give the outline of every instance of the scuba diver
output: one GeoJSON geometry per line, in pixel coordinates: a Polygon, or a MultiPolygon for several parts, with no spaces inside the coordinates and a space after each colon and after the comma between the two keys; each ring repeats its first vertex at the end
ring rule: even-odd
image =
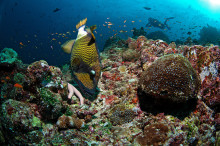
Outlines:
{"type": "Polygon", "coordinates": [[[166,29],[170,30],[170,27],[166,24],[168,20],[173,19],[174,19],[174,17],[166,18],[165,22],[163,23],[162,23],[158,20],[154,18],[150,18],[152,17],[148,18],[148,24],[147,22],[146,27],[153,27],[151,26],[156,27],[157,27],[161,29],[163,29],[168,28],[166,29]]]}

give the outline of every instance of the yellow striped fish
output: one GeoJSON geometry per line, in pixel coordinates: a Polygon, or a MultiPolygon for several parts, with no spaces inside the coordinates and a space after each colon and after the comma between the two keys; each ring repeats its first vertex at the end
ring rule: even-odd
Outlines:
{"type": "Polygon", "coordinates": [[[63,50],[67,53],[71,53],[71,68],[73,75],[74,78],[83,94],[87,96],[91,97],[96,93],[96,89],[100,76],[101,70],[101,66],[99,54],[98,50],[96,46],[95,35],[94,37],[93,30],[97,28],[96,27],[95,25],[90,27],[90,28],[85,29],[85,25],[87,21],[87,18],[77,23],[76,27],[78,30],[78,34],[76,40],[72,40],[68,41],[61,46],[63,50]]]}

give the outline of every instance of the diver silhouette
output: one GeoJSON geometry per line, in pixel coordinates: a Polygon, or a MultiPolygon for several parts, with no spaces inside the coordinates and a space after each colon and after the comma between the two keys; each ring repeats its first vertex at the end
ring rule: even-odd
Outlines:
{"type": "Polygon", "coordinates": [[[146,27],[153,27],[151,26],[156,27],[157,27],[161,29],[163,29],[168,28],[166,29],[170,30],[170,28],[167,24],[167,21],[171,19],[174,19],[174,17],[170,17],[165,19],[164,23],[162,23],[158,20],[154,18],[149,17],[151,18],[148,18],[148,24],[147,22],[146,27]]]}

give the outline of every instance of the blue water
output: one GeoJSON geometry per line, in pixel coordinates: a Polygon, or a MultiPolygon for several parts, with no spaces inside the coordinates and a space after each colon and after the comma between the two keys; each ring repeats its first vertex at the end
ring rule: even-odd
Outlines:
{"type": "MultiPolygon", "coordinates": [[[[220,29],[220,4],[214,4],[215,8],[208,2],[213,0],[130,0],[0,0],[0,49],[7,47],[15,49],[24,63],[31,63],[37,60],[46,60],[51,65],[60,65],[64,63],[68,63],[70,59],[69,55],[64,53],[60,47],[61,44],[70,39],[75,39],[77,34],[75,26],[81,19],[88,18],[87,25],[88,26],[96,24],[98,26],[95,34],[99,50],[102,51],[106,40],[110,37],[116,35],[126,39],[132,36],[132,31],[133,27],[139,28],[146,25],[149,17],[155,18],[162,22],[169,17],[176,17],[166,23],[172,28],[169,30],[161,30],[166,34],[167,34],[170,40],[174,41],[177,39],[184,40],[188,37],[187,32],[192,32],[191,39],[198,39],[199,35],[198,34],[201,28],[208,25],[220,29]],[[127,31],[126,33],[116,33],[120,30],[127,31]],[[142,7],[152,8],[148,11],[142,7]],[[56,8],[60,9],[58,12],[53,12],[56,8]],[[107,22],[114,24],[108,27],[107,22]]],[[[161,29],[151,27],[153,28],[144,28],[147,33],[156,31],[161,29]]]]}

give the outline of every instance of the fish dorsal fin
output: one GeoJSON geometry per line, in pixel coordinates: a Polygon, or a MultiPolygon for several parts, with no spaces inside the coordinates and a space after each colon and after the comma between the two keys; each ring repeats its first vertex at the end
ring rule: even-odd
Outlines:
{"type": "Polygon", "coordinates": [[[91,32],[93,32],[93,30],[94,30],[98,27],[95,25],[91,26],[90,27],[91,32]]]}
{"type": "Polygon", "coordinates": [[[61,47],[65,53],[66,53],[70,54],[71,52],[72,47],[75,41],[74,39],[72,40],[66,41],[65,43],[61,45],[61,47]]]}
{"type": "Polygon", "coordinates": [[[95,35],[94,37],[93,31],[98,27],[95,25],[91,26],[90,25],[90,29],[93,40],[95,40],[95,35]]]}
{"type": "Polygon", "coordinates": [[[82,26],[86,24],[87,20],[87,18],[86,18],[82,20],[76,25],[76,29],[78,29],[82,26]]]}

